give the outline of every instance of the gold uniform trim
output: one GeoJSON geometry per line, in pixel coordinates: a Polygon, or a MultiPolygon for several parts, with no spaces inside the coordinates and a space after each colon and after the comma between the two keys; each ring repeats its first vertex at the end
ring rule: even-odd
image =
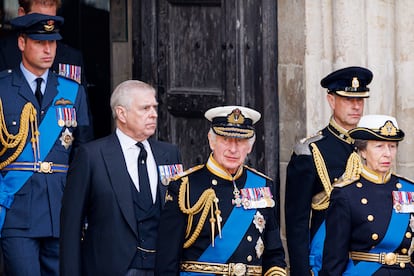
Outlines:
{"type": "Polygon", "coordinates": [[[323,186],[324,190],[323,192],[318,194],[312,198],[312,209],[317,210],[323,210],[328,208],[330,195],[333,189],[325,163],[323,157],[318,148],[316,144],[312,143],[311,145],[312,149],[313,157],[318,175],[320,179],[323,186]]]}
{"type": "Polygon", "coordinates": [[[390,252],[385,252],[377,254],[375,253],[370,253],[362,252],[352,251],[348,254],[352,260],[358,261],[362,261],[375,262],[385,265],[392,265],[399,264],[401,268],[405,267],[405,264],[409,263],[411,259],[409,255],[404,255],[396,253],[390,252]]]}
{"type": "MultiPolygon", "coordinates": [[[[201,262],[193,261],[185,261],[181,263],[181,272],[196,272],[200,273],[213,274],[235,276],[262,276],[262,267],[260,266],[247,265],[242,263],[230,263],[226,264],[216,263],[201,262]]],[[[276,275],[275,273],[271,275],[276,275]]]]}
{"type": "Polygon", "coordinates": [[[279,267],[273,267],[269,269],[264,275],[265,276],[286,276],[287,274],[286,269],[279,267]]]}

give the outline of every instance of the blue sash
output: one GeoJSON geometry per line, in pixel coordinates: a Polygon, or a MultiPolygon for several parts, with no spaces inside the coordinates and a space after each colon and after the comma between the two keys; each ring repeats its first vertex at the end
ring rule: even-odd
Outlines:
{"type": "MultiPolygon", "coordinates": [[[[384,237],[380,243],[376,247],[369,251],[369,253],[374,253],[378,254],[384,252],[393,252],[401,243],[404,237],[407,228],[400,226],[406,226],[410,218],[410,213],[396,213],[393,207],[392,214],[388,228],[386,233],[384,237]]],[[[351,258],[343,275],[346,276],[371,275],[381,268],[382,264],[375,262],[360,261],[355,266],[351,258]]],[[[413,192],[414,190],[414,185],[400,178],[398,182],[402,184],[401,190],[413,192]]]]}
{"type": "MultiPolygon", "coordinates": [[[[222,230],[222,239],[218,236],[214,239],[215,246],[213,247],[210,245],[203,253],[198,260],[201,262],[224,263],[229,259],[239,245],[241,241],[252,222],[257,209],[245,209],[242,207],[234,207],[222,230]]],[[[244,188],[253,188],[264,187],[266,183],[263,178],[247,170],[247,176],[246,183],[244,188]]],[[[180,272],[180,276],[193,276],[197,275],[210,276],[214,276],[215,274],[184,272],[180,272]]]]}
{"type": "Polygon", "coordinates": [[[312,270],[315,276],[317,276],[322,266],[322,261],[324,245],[324,241],[326,236],[326,230],[325,219],[318,229],[314,236],[310,245],[310,251],[309,262],[312,270]]]}
{"type": "MultiPolygon", "coordinates": [[[[30,178],[34,172],[32,171],[13,171],[8,171],[4,178],[0,173],[0,230],[2,229],[6,214],[6,208],[9,209],[12,204],[14,199],[14,195],[26,182],[30,178]]],[[[56,141],[62,129],[57,122],[55,106],[52,105],[47,111],[39,127],[40,137],[39,135],[40,153],[40,157],[42,158],[46,157],[56,141]]],[[[59,77],[59,84],[57,88],[58,92],[53,101],[54,102],[59,99],[64,98],[69,100],[74,103],[77,96],[77,88],[78,84],[72,81],[59,77]]],[[[35,162],[31,143],[29,139],[22,152],[16,160],[16,162],[35,162]]]]}

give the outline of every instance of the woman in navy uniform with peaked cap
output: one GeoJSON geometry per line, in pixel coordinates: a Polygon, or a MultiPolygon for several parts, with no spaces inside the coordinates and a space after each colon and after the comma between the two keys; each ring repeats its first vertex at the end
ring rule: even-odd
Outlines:
{"type": "Polygon", "coordinates": [[[210,109],[204,115],[212,124],[208,137],[212,152],[206,164],[190,169],[169,185],[165,208],[161,214],[156,261],[156,275],[166,276],[171,275],[254,275],[279,276],[286,275],[283,246],[280,239],[279,226],[276,216],[274,199],[271,192],[273,183],[268,177],[243,165],[247,154],[251,151],[255,138],[254,123],[260,119],[260,113],[249,108],[238,106],[227,106],[210,109]]]}
{"type": "Polygon", "coordinates": [[[348,160],[346,171],[342,177],[334,186],[326,220],[326,235],[322,269],[319,276],[336,275],[350,275],[401,276],[414,275],[414,268],[411,255],[414,248],[412,236],[414,231],[414,186],[412,182],[391,172],[396,155],[399,141],[403,140],[404,133],[398,126],[395,118],[383,115],[369,115],[362,117],[358,126],[349,132],[350,136],[354,138],[358,153],[353,153],[348,160]]]}

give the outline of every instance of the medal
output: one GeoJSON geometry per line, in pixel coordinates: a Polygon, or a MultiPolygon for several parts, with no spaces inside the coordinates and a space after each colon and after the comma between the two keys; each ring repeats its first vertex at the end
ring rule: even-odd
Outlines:
{"type": "Polygon", "coordinates": [[[62,131],[61,137],[58,139],[61,141],[61,145],[64,146],[65,149],[68,149],[72,144],[74,139],[72,134],[67,127],[63,133],[62,131]]]}
{"type": "Polygon", "coordinates": [[[58,125],[61,127],[62,127],[66,124],[65,123],[63,119],[59,119],[58,121],[58,125]]]}

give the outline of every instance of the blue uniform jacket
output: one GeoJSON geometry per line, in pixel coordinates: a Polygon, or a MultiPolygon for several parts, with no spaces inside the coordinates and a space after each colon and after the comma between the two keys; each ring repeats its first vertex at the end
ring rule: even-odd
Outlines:
{"type": "MultiPolygon", "coordinates": [[[[59,220],[62,195],[66,180],[66,173],[39,173],[35,172],[15,195],[11,207],[7,211],[4,225],[2,231],[2,237],[41,237],[48,236],[59,237],[59,220]]],[[[23,107],[27,102],[31,102],[37,110],[38,121],[40,125],[48,109],[55,104],[53,100],[57,93],[57,86],[60,78],[55,73],[49,72],[46,89],[43,98],[42,107],[40,107],[30,87],[20,69],[0,72],[0,97],[2,101],[5,121],[7,129],[11,134],[17,133],[20,125],[20,117],[23,107]]],[[[92,139],[92,133],[89,122],[86,98],[83,87],[76,84],[77,90],[77,96],[73,106],[76,110],[77,127],[62,127],[62,133],[69,130],[74,139],[71,145],[67,148],[63,145],[59,135],[47,156],[41,156],[41,161],[53,162],[57,164],[67,165],[75,148],[80,144],[92,139]]],[[[13,151],[8,150],[0,159],[3,162],[13,151]]],[[[26,142],[30,144],[30,133],[26,142]]],[[[7,172],[2,170],[2,175],[6,176],[7,172]]],[[[58,124],[58,118],[53,123],[58,124]]]]}

